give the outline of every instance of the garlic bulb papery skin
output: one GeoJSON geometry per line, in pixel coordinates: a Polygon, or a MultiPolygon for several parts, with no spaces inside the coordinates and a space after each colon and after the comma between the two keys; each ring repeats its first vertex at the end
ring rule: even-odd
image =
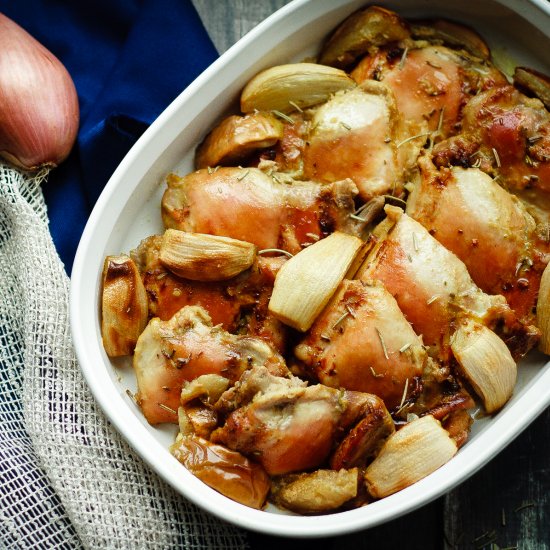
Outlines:
{"type": "Polygon", "coordinates": [[[27,170],[35,170],[43,167],[54,168],[67,157],[75,141],[79,123],[79,109],[77,93],[71,77],[61,62],[50,52],[29,34],[9,18],[0,13],[0,156],[20,168],[27,170]]]}

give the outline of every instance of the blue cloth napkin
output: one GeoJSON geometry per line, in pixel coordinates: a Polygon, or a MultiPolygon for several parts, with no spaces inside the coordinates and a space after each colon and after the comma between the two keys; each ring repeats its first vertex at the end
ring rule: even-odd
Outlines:
{"type": "Polygon", "coordinates": [[[74,80],[80,101],[81,122],[76,145],[67,161],[52,172],[44,188],[53,240],[69,275],[80,237],[91,209],[115,168],[143,131],[186,86],[218,56],[190,0],[86,0],[75,2],[68,0],[0,0],[0,11],[23,27],[61,60],[74,80]]]}

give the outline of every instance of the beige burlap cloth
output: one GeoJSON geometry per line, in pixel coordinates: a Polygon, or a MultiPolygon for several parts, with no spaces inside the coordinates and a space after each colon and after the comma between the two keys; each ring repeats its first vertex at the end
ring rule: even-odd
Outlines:
{"type": "Polygon", "coordinates": [[[48,228],[48,219],[39,176],[32,178],[0,163],[0,549],[54,548],[203,549],[242,549],[248,546],[245,532],[224,523],[203,512],[177,494],[140,460],[102,414],[86,385],[75,357],[69,328],[68,309],[69,280],[54,247],[48,228]]]}

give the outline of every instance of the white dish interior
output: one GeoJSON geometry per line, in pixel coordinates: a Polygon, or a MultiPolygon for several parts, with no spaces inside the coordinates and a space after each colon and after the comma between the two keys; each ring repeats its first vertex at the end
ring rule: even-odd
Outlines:
{"type": "MultiPolygon", "coordinates": [[[[105,354],[101,341],[99,318],[100,279],[104,256],[134,249],[142,238],[163,231],[160,215],[160,203],[166,174],[173,171],[182,175],[192,170],[194,149],[209,129],[227,112],[233,109],[242,86],[261,69],[277,64],[302,60],[317,50],[322,38],[351,12],[367,3],[363,0],[296,0],[268,19],[227,52],[172,103],[132,149],[115,172],[97,203],[86,227],[74,263],[71,290],[71,323],[75,346],[83,373],[95,397],[111,421],[149,465],[184,496],[217,516],[243,527],[277,535],[307,537],[334,535],[371,527],[410,511],[443,494],[475,472],[519,434],[550,402],[550,364],[544,356],[534,353],[521,363],[516,390],[510,402],[495,417],[478,419],[474,424],[470,439],[453,460],[425,479],[394,495],[360,509],[327,516],[305,517],[282,513],[271,506],[265,511],[253,510],[228,499],[208,487],[186,471],[168,452],[176,427],[151,428],[126,392],[137,390],[130,360],[111,361],[105,354]]],[[[526,65],[550,74],[550,65],[543,59],[550,48],[550,39],[543,30],[550,32],[550,5],[544,0],[534,0],[530,3],[519,0],[477,0],[474,10],[468,3],[443,0],[396,1],[381,3],[406,17],[445,17],[464,22],[475,28],[489,43],[496,58],[504,65],[526,65]]]]}

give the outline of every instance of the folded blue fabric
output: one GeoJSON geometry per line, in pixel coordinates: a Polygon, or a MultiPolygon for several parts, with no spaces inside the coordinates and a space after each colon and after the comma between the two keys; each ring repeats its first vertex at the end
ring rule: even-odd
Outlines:
{"type": "Polygon", "coordinates": [[[69,275],[80,236],[92,207],[117,165],[144,130],[187,85],[216,58],[217,54],[190,0],[87,0],[76,2],[68,0],[26,0],[19,2],[0,0],[0,11],[23,27],[61,60],[73,78],[78,92],[81,112],[81,124],[76,145],[67,161],[51,173],[44,189],[53,240],[69,275]]]}

